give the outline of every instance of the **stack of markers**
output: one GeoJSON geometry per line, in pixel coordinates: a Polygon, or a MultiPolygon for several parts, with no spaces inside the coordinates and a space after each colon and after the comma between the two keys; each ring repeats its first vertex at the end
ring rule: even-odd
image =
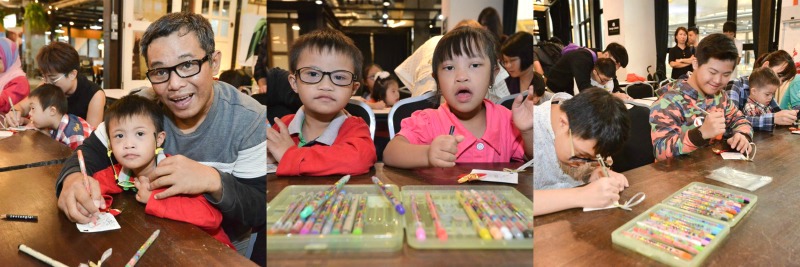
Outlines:
{"type": "Polygon", "coordinates": [[[325,191],[306,193],[300,193],[299,197],[291,203],[286,211],[268,230],[268,235],[287,234],[298,234],[302,235],[309,234],[350,234],[359,235],[363,233],[367,197],[366,193],[359,195],[346,193],[340,189],[348,181],[350,176],[345,176],[330,188],[325,191]]]}
{"type": "Polygon", "coordinates": [[[737,194],[731,193],[700,185],[693,185],[669,199],[665,203],[672,206],[694,213],[725,221],[731,221],[736,215],[740,213],[745,206],[749,205],[750,201],[748,198],[737,194]]]}
{"type": "Polygon", "coordinates": [[[456,191],[456,196],[458,201],[469,217],[476,232],[481,239],[490,240],[490,239],[499,240],[503,239],[508,240],[515,239],[532,238],[533,234],[533,225],[532,218],[527,217],[514,205],[501,194],[496,194],[491,191],[462,190],[464,191],[456,191]]]}
{"type": "Polygon", "coordinates": [[[711,221],[692,215],[674,211],[669,209],[662,208],[653,210],[644,220],[639,221],[631,228],[623,232],[623,235],[642,242],[650,246],[658,249],[684,260],[690,261],[707,247],[725,227],[725,225],[711,221]]]}

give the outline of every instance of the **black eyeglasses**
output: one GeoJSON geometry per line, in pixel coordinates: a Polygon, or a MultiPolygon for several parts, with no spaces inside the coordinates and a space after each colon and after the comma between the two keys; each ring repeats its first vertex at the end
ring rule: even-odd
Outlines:
{"type": "Polygon", "coordinates": [[[184,78],[188,78],[198,74],[201,70],[202,64],[210,59],[210,55],[206,55],[205,57],[199,60],[191,60],[183,62],[171,67],[162,68],[150,69],[145,74],[152,84],[158,84],[167,82],[170,78],[171,72],[175,72],[179,77],[184,78]]]}
{"type": "Polygon", "coordinates": [[[583,164],[595,161],[595,160],[596,159],[579,157],[575,155],[574,142],[573,136],[571,132],[571,129],[569,129],[569,133],[571,148],[571,152],[572,154],[568,161],[575,164],[583,164]]]}
{"type": "Polygon", "coordinates": [[[356,78],[355,74],[349,71],[343,70],[338,70],[330,72],[326,72],[309,67],[305,67],[299,69],[295,71],[295,75],[303,82],[309,84],[316,84],[322,81],[323,77],[326,75],[328,76],[332,83],[338,86],[347,86],[352,84],[356,78]]]}

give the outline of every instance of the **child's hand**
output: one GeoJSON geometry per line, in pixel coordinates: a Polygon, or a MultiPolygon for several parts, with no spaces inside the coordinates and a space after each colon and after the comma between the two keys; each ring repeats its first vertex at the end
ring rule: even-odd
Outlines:
{"type": "Polygon", "coordinates": [[[778,125],[793,125],[797,120],[798,111],[796,110],[782,110],[774,114],[774,123],[778,125]]]}
{"type": "Polygon", "coordinates": [[[578,197],[584,200],[583,205],[581,206],[588,208],[603,208],[619,201],[619,194],[621,185],[619,180],[603,178],[604,179],[599,179],[581,188],[582,192],[578,197]]]}
{"type": "Polygon", "coordinates": [[[20,116],[21,111],[9,111],[4,117],[4,122],[7,126],[8,127],[16,127],[22,125],[22,119],[20,116]]]}
{"type": "Polygon", "coordinates": [[[742,153],[746,155],[750,153],[750,148],[749,141],[742,133],[736,132],[731,138],[727,139],[728,144],[733,148],[742,153]]]}
{"type": "Polygon", "coordinates": [[[512,115],[513,121],[518,130],[523,131],[527,131],[532,130],[533,126],[533,109],[534,105],[533,96],[533,85],[530,85],[528,89],[528,94],[527,98],[523,99],[521,94],[516,97],[512,105],[512,115]]]}
{"type": "Polygon", "coordinates": [[[279,162],[284,154],[290,147],[295,145],[295,144],[290,135],[286,125],[279,118],[275,118],[275,124],[279,126],[280,132],[277,131],[272,128],[267,128],[267,148],[269,153],[273,156],[274,160],[279,162]]]}
{"type": "Polygon", "coordinates": [[[726,126],[725,122],[724,113],[718,110],[716,111],[711,111],[706,115],[702,125],[699,129],[702,135],[703,139],[710,139],[725,133],[726,126]]]}
{"type": "Polygon", "coordinates": [[[431,142],[428,152],[429,165],[432,167],[451,167],[455,166],[456,156],[458,149],[457,147],[458,143],[464,140],[464,136],[460,135],[453,136],[449,135],[440,135],[431,142]]]}
{"type": "Polygon", "coordinates": [[[140,202],[141,203],[146,204],[148,201],[152,192],[152,191],[148,190],[150,182],[148,177],[143,176],[139,176],[141,177],[136,177],[134,180],[134,185],[137,189],[136,200],[140,202]]]}
{"type": "MultiPolygon", "coordinates": [[[[628,187],[629,185],[627,178],[623,175],[619,173],[613,171],[609,169],[608,172],[610,177],[607,177],[607,179],[611,179],[616,181],[619,185],[619,191],[623,191],[625,187],[628,187]]],[[[597,181],[598,179],[605,178],[605,174],[603,171],[601,166],[594,169],[589,179],[590,183],[597,181]]]]}

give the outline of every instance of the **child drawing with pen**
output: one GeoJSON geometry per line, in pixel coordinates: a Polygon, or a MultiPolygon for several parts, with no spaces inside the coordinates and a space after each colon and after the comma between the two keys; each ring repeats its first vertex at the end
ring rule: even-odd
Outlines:
{"type": "Polygon", "coordinates": [[[438,95],[444,97],[446,103],[441,104],[439,108],[416,111],[401,122],[401,130],[389,143],[384,151],[384,160],[387,165],[403,168],[452,167],[457,163],[480,162],[505,162],[516,161],[521,162],[533,156],[533,94],[531,85],[527,99],[520,95],[515,99],[511,111],[504,107],[493,103],[485,98],[490,88],[498,69],[498,49],[493,36],[484,29],[469,27],[459,27],[443,36],[435,48],[432,60],[433,77],[438,85],[438,95]],[[448,135],[450,126],[455,126],[454,135],[448,135]]]}
{"type": "Polygon", "coordinates": [[[167,157],[160,148],[167,136],[163,129],[163,115],[159,106],[155,103],[145,98],[135,95],[130,95],[122,98],[114,103],[106,110],[104,120],[110,151],[108,151],[109,159],[114,163],[112,156],[118,164],[112,165],[108,168],[94,173],[93,178],[99,183],[100,193],[104,195],[121,193],[123,189],[136,191],[136,200],[146,205],[145,212],[153,216],[191,223],[199,227],[227,246],[233,248],[232,244],[220,225],[222,220],[222,213],[209,203],[203,195],[181,195],[163,199],[155,199],[156,194],[168,188],[162,188],[151,191],[148,177],[153,177],[153,172],[159,161],[167,157]]]}

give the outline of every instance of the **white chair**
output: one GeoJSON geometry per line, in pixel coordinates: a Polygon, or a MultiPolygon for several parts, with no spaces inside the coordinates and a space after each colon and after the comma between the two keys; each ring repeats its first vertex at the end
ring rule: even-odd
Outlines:
{"type": "Polygon", "coordinates": [[[393,106],[388,115],[388,122],[390,138],[391,139],[400,131],[401,123],[403,119],[411,116],[414,111],[437,107],[436,102],[431,99],[437,96],[436,95],[435,91],[429,91],[419,96],[407,98],[399,101],[393,106]]]}
{"type": "Polygon", "coordinates": [[[346,111],[352,115],[360,117],[368,124],[372,139],[374,140],[375,128],[376,128],[375,124],[375,117],[374,113],[370,107],[365,103],[361,101],[353,99],[350,99],[348,103],[345,108],[346,111]]]}

